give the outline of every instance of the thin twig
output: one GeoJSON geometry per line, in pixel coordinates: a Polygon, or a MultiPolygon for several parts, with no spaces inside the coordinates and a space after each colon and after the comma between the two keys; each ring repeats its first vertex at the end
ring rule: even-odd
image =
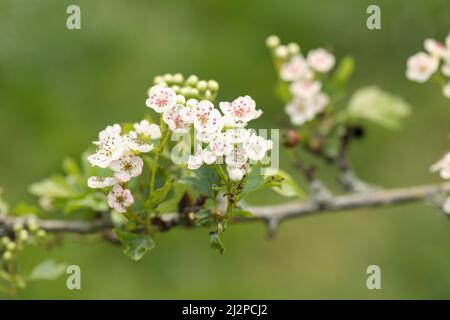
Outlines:
{"type": "MultiPolygon", "coordinates": [[[[417,186],[394,189],[379,190],[363,193],[348,194],[334,197],[328,202],[319,206],[315,201],[298,201],[282,204],[270,206],[265,206],[245,207],[256,217],[234,219],[233,222],[242,222],[263,221],[267,223],[270,228],[269,231],[273,234],[281,221],[288,219],[322,213],[370,207],[387,206],[406,202],[423,201],[431,200],[444,194],[450,192],[450,182],[445,183],[417,186]]],[[[36,221],[43,230],[53,233],[77,233],[84,234],[97,232],[113,228],[112,222],[105,220],[79,221],[61,220],[49,220],[41,219],[36,221]]],[[[11,229],[16,221],[22,219],[9,216],[4,216],[0,218],[0,226],[7,229],[11,229]]],[[[161,217],[166,223],[172,227],[178,224],[179,214],[166,214],[161,217]]]]}

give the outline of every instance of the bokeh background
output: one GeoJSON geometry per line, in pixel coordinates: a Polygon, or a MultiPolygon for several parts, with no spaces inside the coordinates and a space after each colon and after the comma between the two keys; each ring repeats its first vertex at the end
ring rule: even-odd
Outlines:
{"type": "MultiPolygon", "coordinates": [[[[421,49],[423,38],[432,37],[443,40],[450,30],[450,0],[345,1],[317,0],[305,1],[279,0],[229,1],[187,0],[167,1],[121,1],[117,0],[77,1],[44,0],[38,1],[0,0],[0,185],[6,189],[5,196],[10,203],[35,200],[26,191],[29,184],[59,170],[61,160],[66,154],[77,158],[107,123],[139,120],[145,111],[144,103],[146,91],[155,75],[180,72],[218,80],[221,84],[220,99],[227,100],[246,93],[254,97],[264,114],[255,124],[263,129],[277,127],[276,118],[284,111],[272,92],[275,77],[264,41],[269,34],[278,34],[285,42],[298,41],[304,50],[324,46],[331,48],[338,58],[350,53],[356,60],[356,71],[349,85],[351,90],[371,84],[400,95],[413,105],[414,112],[404,123],[401,131],[388,131],[370,124],[365,139],[354,145],[350,156],[359,175],[367,181],[388,187],[394,187],[440,181],[427,169],[449,148],[450,101],[443,98],[439,88],[431,85],[419,85],[406,80],[404,75],[406,58],[421,49]],[[382,29],[371,31],[366,28],[366,7],[376,3],[382,8],[382,29]],[[82,30],[66,30],[66,9],[71,3],[81,6],[82,30]]],[[[69,237],[64,245],[49,252],[39,249],[26,253],[30,263],[49,256],[56,260],[79,265],[82,271],[82,291],[70,291],[65,288],[65,277],[53,282],[35,282],[19,293],[17,298],[124,298],[128,299],[205,298],[290,298],[362,298],[366,299],[391,298],[450,298],[450,220],[424,204],[419,203],[390,208],[368,209],[310,217],[283,223],[275,240],[266,241],[264,226],[257,224],[236,225],[228,229],[225,236],[226,252],[222,257],[209,247],[205,230],[176,230],[156,237],[157,247],[140,262],[131,262],[116,246],[100,243],[85,243],[76,237],[69,237]],[[366,267],[373,263],[382,268],[382,290],[367,290],[366,285],[366,267]]],[[[252,199],[259,204],[287,201],[270,193],[262,193],[252,199]]],[[[323,167],[321,177],[335,189],[336,179],[331,168],[323,167]]],[[[289,158],[281,153],[282,165],[289,169],[289,158]]]]}

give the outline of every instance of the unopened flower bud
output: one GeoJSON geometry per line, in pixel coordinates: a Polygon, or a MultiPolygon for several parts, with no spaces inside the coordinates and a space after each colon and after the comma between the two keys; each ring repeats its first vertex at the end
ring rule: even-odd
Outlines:
{"type": "Polygon", "coordinates": [[[196,88],[192,88],[190,91],[190,95],[193,96],[198,96],[199,94],[199,90],[196,88]]]}
{"type": "Polygon", "coordinates": [[[205,93],[205,98],[207,99],[211,99],[213,96],[212,92],[210,90],[206,90],[205,93]]]}
{"type": "Polygon", "coordinates": [[[159,84],[164,81],[163,77],[161,76],[155,76],[153,80],[154,84],[159,84]]]}
{"type": "Polygon", "coordinates": [[[6,245],[6,249],[10,251],[14,251],[16,248],[16,243],[11,241],[12,242],[10,242],[6,245]]]}
{"type": "Polygon", "coordinates": [[[279,45],[275,50],[275,56],[278,58],[283,59],[287,58],[288,54],[288,50],[286,46],[282,45],[279,45]]]}
{"type": "Polygon", "coordinates": [[[299,53],[300,52],[300,48],[298,44],[292,42],[287,45],[287,48],[290,55],[295,55],[299,53]]]}
{"type": "Polygon", "coordinates": [[[9,251],[5,251],[3,254],[3,256],[2,256],[5,261],[7,261],[11,260],[13,256],[12,254],[13,253],[9,251]]]}
{"type": "Polygon", "coordinates": [[[18,236],[19,240],[24,241],[25,241],[29,238],[29,234],[27,230],[22,229],[22,230],[19,231],[18,236]]]}
{"type": "Polygon", "coordinates": [[[266,46],[272,49],[276,48],[280,43],[280,41],[279,37],[275,35],[270,35],[266,40],[266,46]]]}
{"type": "Polygon", "coordinates": [[[186,81],[186,84],[191,86],[195,86],[199,80],[197,76],[196,75],[192,75],[188,77],[186,81]]]}
{"type": "Polygon", "coordinates": [[[37,223],[36,219],[29,219],[27,222],[28,229],[32,232],[36,231],[39,227],[38,223],[37,223]]]}
{"type": "Polygon", "coordinates": [[[173,75],[173,82],[177,84],[181,84],[184,80],[184,76],[181,73],[177,73],[173,75]]]}
{"type": "Polygon", "coordinates": [[[206,90],[207,86],[207,82],[203,80],[202,80],[198,82],[196,86],[197,89],[201,91],[202,91],[206,90]]]}
{"type": "Polygon", "coordinates": [[[173,75],[168,73],[167,72],[164,76],[164,81],[167,83],[172,83],[173,81],[173,75]]]}
{"type": "Polygon", "coordinates": [[[283,145],[287,148],[292,148],[296,146],[297,146],[300,141],[300,136],[297,131],[290,129],[288,130],[286,130],[283,134],[283,145]]]}
{"type": "Polygon", "coordinates": [[[218,91],[219,89],[219,85],[217,81],[213,80],[209,80],[207,84],[209,89],[212,91],[218,91]]]}
{"type": "Polygon", "coordinates": [[[23,229],[23,224],[20,222],[15,222],[13,226],[13,230],[16,232],[22,229],[23,229]]]}
{"type": "Polygon", "coordinates": [[[46,231],[41,229],[42,230],[38,230],[37,235],[36,233],[37,236],[42,238],[42,237],[46,236],[46,231]]]}
{"type": "Polygon", "coordinates": [[[181,88],[177,85],[172,85],[171,88],[177,93],[179,93],[181,88]]]}
{"type": "Polygon", "coordinates": [[[177,104],[180,104],[184,105],[186,103],[186,99],[184,95],[177,95],[177,104]]]}
{"type": "Polygon", "coordinates": [[[183,96],[187,96],[189,95],[191,90],[190,89],[189,87],[184,87],[182,88],[181,88],[180,92],[183,96]]]}
{"type": "Polygon", "coordinates": [[[5,246],[11,241],[9,237],[5,236],[0,239],[2,240],[0,240],[2,245],[5,246]]]}

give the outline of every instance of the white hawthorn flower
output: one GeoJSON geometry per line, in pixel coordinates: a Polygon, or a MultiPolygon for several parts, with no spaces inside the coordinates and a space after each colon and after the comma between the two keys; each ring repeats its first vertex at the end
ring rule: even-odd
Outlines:
{"type": "Polygon", "coordinates": [[[224,115],[223,117],[223,121],[226,126],[235,127],[241,127],[245,126],[250,121],[259,118],[263,112],[260,110],[256,110],[256,104],[254,100],[249,96],[242,96],[237,98],[233,101],[231,103],[227,102],[221,102],[219,105],[224,115]]]}
{"type": "Polygon", "coordinates": [[[325,108],[329,101],[329,99],[327,95],[323,93],[319,93],[311,98],[307,98],[299,96],[294,98],[285,108],[286,113],[290,116],[291,122],[295,125],[301,125],[311,120],[320,112],[325,108]]]}
{"type": "Polygon", "coordinates": [[[443,64],[441,68],[441,71],[445,76],[450,77],[450,58],[449,61],[443,64]]]}
{"type": "Polygon", "coordinates": [[[122,137],[120,134],[121,128],[117,125],[109,126],[104,130],[100,132],[98,141],[93,142],[97,147],[96,153],[88,156],[88,160],[93,166],[97,166],[103,168],[107,168],[111,162],[120,158],[127,150],[126,146],[124,145],[122,137]]]}
{"type": "Polygon", "coordinates": [[[310,67],[316,71],[322,73],[326,73],[330,71],[334,66],[335,62],[335,56],[330,53],[329,52],[322,48],[317,48],[319,49],[310,50],[308,53],[307,58],[307,62],[310,67]]]}
{"type": "Polygon", "coordinates": [[[443,211],[448,214],[450,214],[450,197],[447,197],[447,198],[444,203],[443,206],[443,211]]]}
{"type": "Polygon", "coordinates": [[[154,147],[154,145],[149,143],[149,141],[148,137],[147,137],[140,135],[135,131],[130,131],[128,134],[123,137],[123,141],[126,146],[133,151],[136,151],[142,153],[146,153],[151,151],[154,147]]]}
{"type": "Polygon", "coordinates": [[[450,98],[450,82],[447,83],[447,84],[443,86],[443,93],[446,98],[450,98]]]}
{"type": "Polygon", "coordinates": [[[167,109],[163,112],[163,120],[168,126],[170,130],[176,133],[187,133],[190,127],[191,123],[187,122],[184,121],[182,116],[181,115],[181,111],[187,108],[178,104],[167,109]]]}
{"type": "Polygon", "coordinates": [[[434,39],[426,39],[424,42],[424,47],[427,52],[433,56],[438,58],[442,58],[446,56],[448,53],[449,48],[447,48],[444,44],[439,42],[434,39]]]}
{"type": "Polygon", "coordinates": [[[219,132],[214,132],[210,133],[206,132],[202,132],[196,131],[195,139],[201,142],[208,143],[209,143],[216,137],[219,132]]]}
{"type": "Polygon", "coordinates": [[[123,189],[120,185],[116,184],[110,192],[107,197],[108,202],[108,206],[118,212],[122,213],[126,212],[128,207],[129,207],[134,203],[134,199],[132,195],[130,190],[126,189],[123,189]]]}
{"type": "Polygon", "coordinates": [[[111,177],[105,177],[107,178],[102,177],[94,176],[89,178],[87,183],[89,188],[95,189],[100,188],[104,188],[114,186],[112,185],[116,184],[116,179],[111,177]]]}
{"type": "Polygon", "coordinates": [[[146,106],[154,110],[159,113],[161,113],[168,108],[172,107],[176,104],[177,96],[174,90],[170,88],[161,86],[162,85],[157,85],[150,88],[148,94],[148,98],[146,101],[146,106]]]}
{"type": "Polygon", "coordinates": [[[448,152],[442,159],[432,166],[431,167],[431,171],[433,172],[437,172],[438,170],[440,174],[443,179],[450,179],[450,152],[448,152]]]}
{"type": "Polygon", "coordinates": [[[244,148],[240,146],[233,148],[226,156],[225,161],[228,166],[233,167],[241,167],[247,162],[248,158],[247,156],[244,148]]]}
{"type": "Polygon", "coordinates": [[[193,109],[194,125],[195,129],[201,132],[214,133],[212,132],[220,131],[223,125],[222,121],[222,117],[219,111],[215,109],[213,103],[208,100],[203,100],[198,103],[193,109]]]}
{"type": "Polygon", "coordinates": [[[114,176],[122,182],[128,182],[132,178],[141,175],[143,166],[143,160],[139,156],[131,155],[126,155],[119,159],[112,162],[109,168],[115,172],[114,176]]]}
{"type": "Polygon", "coordinates": [[[280,70],[280,78],[285,81],[293,81],[301,79],[308,79],[312,77],[312,73],[306,61],[302,55],[294,55],[287,63],[283,64],[280,70]]]}
{"type": "Polygon", "coordinates": [[[228,143],[225,137],[225,134],[220,133],[210,142],[209,147],[212,153],[217,157],[222,156],[232,151],[232,144],[228,143]]]}
{"type": "Polygon", "coordinates": [[[290,86],[290,90],[293,95],[298,96],[302,96],[307,98],[315,95],[320,92],[322,84],[318,81],[304,80],[298,80],[300,81],[293,82],[290,86]]]}
{"type": "Polygon", "coordinates": [[[243,128],[238,128],[236,129],[229,129],[224,132],[225,143],[229,145],[241,143],[243,143],[250,137],[251,131],[247,129],[243,128]]]}
{"type": "Polygon", "coordinates": [[[247,157],[251,160],[258,161],[262,160],[265,156],[267,151],[272,149],[273,148],[273,144],[271,140],[267,140],[261,136],[253,135],[245,142],[244,147],[247,157]]]}
{"type": "Polygon", "coordinates": [[[439,64],[439,60],[437,58],[427,54],[423,52],[420,52],[408,58],[407,63],[407,68],[406,75],[409,80],[415,81],[421,83],[426,82],[430,77],[437,69],[439,64]]]}
{"type": "Polygon", "coordinates": [[[134,124],[134,127],[138,135],[141,135],[147,137],[151,139],[159,139],[161,136],[161,130],[158,125],[149,123],[149,121],[144,119],[140,122],[134,124]]]}

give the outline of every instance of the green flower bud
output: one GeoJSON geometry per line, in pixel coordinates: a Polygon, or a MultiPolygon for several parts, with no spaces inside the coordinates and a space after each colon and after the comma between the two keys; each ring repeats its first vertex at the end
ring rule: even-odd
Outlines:
{"type": "Polygon", "coordinates": [[[218,91],[219,87],[219,85],[217,81],[213,80],[209,80],[208,83],[208,88],[212,91],[218,91]]]}
{"type": "Polygon", "coordinates": [[[193,96],[198,96],[199,94],[199,90],[197,88],[194,88],[190,89],[190,95],[193,96]]]}
{"type": "Polygon", "coordinates": [[[207,99],[211,99],[213,96],[212,92],[210,90],[206,90],[205,93],[205,98],[207,99]]]}
{"type": "Polygon", "coordinates": [[[177,93],[179,93],[181,88],[177,85],[174,85],[170,87],[177,93]]]}
{"type": "Polygon", "coordinates": [[[5,246],[11,241],[9,237],[5,236],[3,236],[0,241],[2,242],[0,243],[4,246],[5,246]]]}
{"type": "Polygon", "coordinates": [[[173,81],[173,75],[168,73],[166,73],[163,77],[165,82],[168,83],[172,83],[173,81]]]}
{"type": "Polygon", "coordinates": [[[39,227],[38,223],[37,223],[36,219],[32,219],[34,218],[27,220],[28,229],[32,232],[36,231],[39,227]]]}
{"type": "Polygon", "coordinates": [[[6,249],[9,251],[14,251],[16,248],[16,243],[11,241],[12,242],[10,242],[6,245],[6,249]]]}
{"type": "Polygon", "coordinates": [[[23,224],[20,222],[15,222],[13,226],[13,230],[16,232],[17,232],[22,229],[23,229],[23,224]]]}
{"type": "Polygon", "coordinates": [[[191,86],[195,86],[199,80],[197,76],[196,75],[192,75],[188,77],[186,81],[186,84],[191,86]]]}
{"type": "Polygon", "coordinates": [[[39,229],[36,235],[41,238],[46,236],[46,234],[47,234],[45,230],[40,229],[40,231],[39,229]]]}
{"type": "Polygon", "coordinates": [[[27,230],[21,229],[18,234],[18,236],[19,240],[24,241],[25,241],[29,238],[29,234],[27,230]]]}
{"type": "Polygon", "coordinates": [[[191,89],[188,87],[183,87],[182,89],[181,87],[180,93],[184,96],[188,96],[190,93],[191,89]]]}
{"type": "Polygon", "coordinates": [[[287,46],[288,51],[290,55],[295,55],[299,53],[300,52],[300,48],[298,44],[291,42],[293,43],[289,43],[287,46]]]}
{"type": "Polygon", "coordinates": [[[197,89],[201,91],[202,91],[206,90],[207,86],[207,82],[203,80],[202,80],[198,82],[196,86],[197,89]]]}
{"type": "Polygon", "coordinates": [[[288,54],[288,50],[286,46],[282,45],[281,45],[277,47],[276,46],[275,52],[275,56],[278,58],[283,59],[287,58],[288,54]]]}
{"type": "Polygon", "coordinates": [[[186,102],[186,97],[185,99],[184,95],[178,95],[177,98],[177,104],[182,104],[183,106],[186,102]]]}
{"type": "Polygon", "coordinates": [[[266,46],[272,49],[276,48],[280,43],[280,39],[279,37],[275,35],[270,35],[266,40],[266,46]]]}
{"type": "Polygon", "coordinates": [[[3,254],[3,258],[6,262],[7,261],[11,260],[13,256],[12,252],[8,251],[5,251],[3,254]]]}
{"type": "Polygon", "coordinates": [[[184,77],[181,73],[177,73],[173,75],[173,82],[179,84],[180,84],[184,81],[184,77]]]}
{"type": "Polygon", "coordinates": [[[153,80],[154,84],[159,84],[164,81],[163,77],[161,76],[155,76],[153,80]]]}

